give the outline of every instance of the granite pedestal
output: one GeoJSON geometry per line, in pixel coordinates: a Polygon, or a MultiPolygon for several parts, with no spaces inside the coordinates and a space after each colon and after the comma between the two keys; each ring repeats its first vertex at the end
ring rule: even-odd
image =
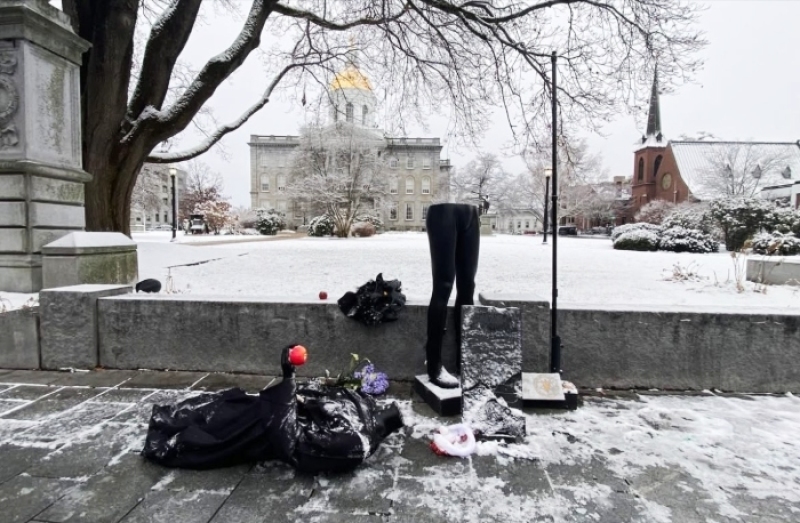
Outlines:
{"type": "Polygon", "coordinates": [[[0,5],[0,291],[35,293],[42,287],[41,250],[42,246],[73,230],[81,230],[85,227],[84,186],[91,178],[82,168],[79,81],[82,54],[90,45],[74,34],[67,15],[42,0],[4,0],[0,5]]]}
{"type": "Polygon", "coordinates": [[[462,312],[461,383],[463,394],[463,421],[471,426],[476,433],[486,437],[499,437],[520,438],[525,435],[525,421],[521,413],[515,413],[510,409],[521,407],[522,381],[521,315],[519,308],[503,308],[484,306],[463,306],[462,312]]]}

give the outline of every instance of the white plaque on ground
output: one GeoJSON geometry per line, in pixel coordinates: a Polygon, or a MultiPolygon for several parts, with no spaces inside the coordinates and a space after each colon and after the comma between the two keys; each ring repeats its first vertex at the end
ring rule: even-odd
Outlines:
{"type": "Polygon", "coordinates": [[[525,400],[551,400],[564,401],[565,397],[560,376],[558,373],[522,373],[522,395],[525,400]]]}

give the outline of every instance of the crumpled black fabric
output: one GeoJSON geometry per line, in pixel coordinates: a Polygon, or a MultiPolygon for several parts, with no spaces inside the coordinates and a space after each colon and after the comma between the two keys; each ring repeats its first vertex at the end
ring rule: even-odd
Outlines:
{"type": "Polygon", "coordinates": [[[345,315],[366,325],[375,325],[386,322],[396,321],[399,313],[406,301],[406,297],[401,291],[401,282],[397,279],[385,282],[380,272],[375,280],[371,280],[363,285],[355,292],[346,292],[338,301],[338,305],[345,315]]]}
{"type": "Polygon", "coordinates": [[[285,462],[304,472],[343,471],[355,468],[376,450],[383,439],[402,426],[402,419],[395,403],[383,408],[370,396],[343,387],[296,387],[293,367],[287,363],[289,345],[283,349],[284,380],[254,396],[236,387],[217,393],[204,393],[175,404],[154,406],[142,455],[147,459],[164,466],[193,469],[208,469],[275,459],[285,462]]]}

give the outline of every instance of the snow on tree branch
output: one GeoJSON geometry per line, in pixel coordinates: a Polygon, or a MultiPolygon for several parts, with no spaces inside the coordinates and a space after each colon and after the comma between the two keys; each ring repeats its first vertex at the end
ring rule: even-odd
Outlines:
{"type": "Polygon", "coordinates": [[[156,142],[161,142],[186,128],[197,113],[214,93],[221,83],[240,67],[249,54],[260,45],[261,32],[277,0],[253,0],[249,14],[240,33],[228,49],[210,59],[202,69],[195,79],[173,105],[163,111],[146,109],[153,107],[148,105],[121,141],[125,143],[133,139],[142,128],[151,128],[156,142]]]}
{"type": "Polygon", "coordinates": [[[128,109],[128,119],[135,118],[147,106],[161,107],[167,94],[172,73],[180,54],[183,50],[191,34],[203,0],[172,0],[152,25],[146,46],[137,84],[128,109]]]}
{"type": "Polygon", "coordinates": [[[166,163],[184,161],[199,156],[208,150],[227,134],[239,128],[248,121],[250,117],[261,109],[268,103],[273,92],[280,82],[291,70],[321,63],[320,61],[308,61],[306,62],[296,63],[285,66],[272,80],[260,99],[243,113],[239,118],[225,125],[219,127],[202,142],[195,147],[174,153],[153,153],[148,157],[148,161],[156,163],[166,163]]]}

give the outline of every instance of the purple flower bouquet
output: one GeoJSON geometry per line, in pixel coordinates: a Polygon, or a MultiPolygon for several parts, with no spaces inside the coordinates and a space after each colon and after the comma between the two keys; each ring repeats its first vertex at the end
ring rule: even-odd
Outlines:
{"type": "Polygon", "coordinates": [[[389,388],[389,381],[387,376],[385,373],[377,371],[373,364],[369,363],[361,369],[353,374],[353,377],[361,380],[361,391],[370,395],[381,395],[389,388]]]}

